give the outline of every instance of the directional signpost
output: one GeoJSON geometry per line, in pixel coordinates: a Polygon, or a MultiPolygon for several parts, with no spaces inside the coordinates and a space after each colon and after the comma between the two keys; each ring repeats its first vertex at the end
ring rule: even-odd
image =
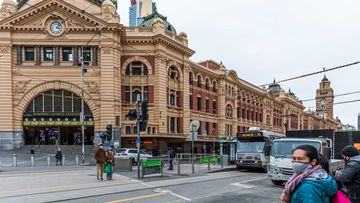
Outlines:
{"type": "Polygon", "coordinates": [[[194,174],[195,171],[194,166],[194,141],[197,140],[197,131],[200,126],[200,124],[198,120],[193,120],[190,124],[191,133],[191,137],[189,134],[189,140],[193,141],[192,142],[192,146],[191,148],[192,154],[192,173],[194,174]],[[196,140],[195,137],[195,133],[196,135],[196,140]]]}

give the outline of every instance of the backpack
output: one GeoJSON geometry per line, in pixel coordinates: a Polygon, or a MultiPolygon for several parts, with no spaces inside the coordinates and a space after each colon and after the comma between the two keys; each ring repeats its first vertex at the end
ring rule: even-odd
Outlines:
{"type": "Polygon", "coordinates": [[[351,202],[341,190],[338,190],[334,196],[332,197],[331,202],[332,203],[351,203],[351,202]]]}

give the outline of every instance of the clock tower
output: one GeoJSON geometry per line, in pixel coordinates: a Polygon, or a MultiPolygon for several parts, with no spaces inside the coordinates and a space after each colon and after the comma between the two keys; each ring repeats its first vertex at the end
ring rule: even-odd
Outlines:
{"type": "Polygon", "coordinates": [[[331,82],[327,79],[326,75],[325,75],[320,84],[320,88],[316,90],[316,110],[318,110],[322,111],[328,115],[328,117],[334,118],[333,117],[333,113],[334,95],[333,90],[330,85],[331,82]]]}

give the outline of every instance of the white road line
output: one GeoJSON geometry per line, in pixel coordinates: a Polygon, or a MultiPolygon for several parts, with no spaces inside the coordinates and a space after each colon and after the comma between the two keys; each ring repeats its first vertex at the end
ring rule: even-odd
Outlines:
{"type": "Polygon", "coordinates": [[[260,178],[252,179],[248,180],[235,183],[230,184],[230,185],[240,187],[247,189],[253,188],[255,186],[248,185],[244,183],[247,183],[259,180],[266,179],[269,177],[262,177],[260,178]]]}
{"type": "Polygon", "coordinates": [[[268,179],[268,177],[262,177],[260,178],[252,179],[244,181],[238,182],[241,183],[247,183],[255,181],[264,179],[268,179]]]}
{"type": "Polygon", "coordinates": [[[189,202],[192,200],[190,199],[175,193],[171,191],[168,191],[169,193],[170,194],[177,197],[189,202]]]}
{"type": "Polygon", "coordinates": [[[248,185],[240,183],[232,183],[231,185],[243,188],[248,189],[253,188],[253,186],[248,185]]]}
{"type": "Polygon", "coordinates": [[[155,187],[153,186],[152,186],[146,183],[142,182],[139,184],[141,184],[148,187],[155,187]]]}

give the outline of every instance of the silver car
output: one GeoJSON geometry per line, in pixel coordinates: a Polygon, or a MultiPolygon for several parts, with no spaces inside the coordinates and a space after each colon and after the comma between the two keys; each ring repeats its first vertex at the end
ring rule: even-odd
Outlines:
{"type": "MultiPolygon", "coordinates": [[[[137,149],[135,148],[120,148],[119,150],[118,148],[114,156],[114,157],[120,159],[129,159],[127,158],[134,159],[137,163],[137,156],[138,158],[137,149]]],[[[140,159],[143,160],[147,160],[148,158],[152,158],[152,155],[148,154],[141,150],[140,151],[140,159]]]]}

